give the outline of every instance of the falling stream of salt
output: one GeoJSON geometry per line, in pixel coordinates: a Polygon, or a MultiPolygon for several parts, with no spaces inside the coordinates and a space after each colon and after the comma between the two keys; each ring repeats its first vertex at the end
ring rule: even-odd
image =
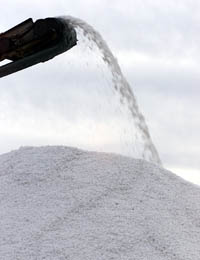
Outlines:
{"type": "Polygon", "coordinates": [[[81,29],[83,32],[83,34],[88,40],[93,42],[98,48],[102,55],[104,61],[107,65],[110,71],[112,76],[112,80],[114,88],[120,96],[120,99],[123,100],[123,103],[126,104],[134,120],[135,125],[137,130],[141,134],[144,145],[142,154],[142,158],[147,160],[161,165],[161,161],[159,157],[158,153],[151,139],[147,125],[143,116],[139,110],[136,99],[129,84],[124,76],[116,59],[113,55],[109,48],[107,44],[99,33],[91,26],[82,20],[70,16],[61,17],[59,18],[63,19],[76,29],[81,29]]]}

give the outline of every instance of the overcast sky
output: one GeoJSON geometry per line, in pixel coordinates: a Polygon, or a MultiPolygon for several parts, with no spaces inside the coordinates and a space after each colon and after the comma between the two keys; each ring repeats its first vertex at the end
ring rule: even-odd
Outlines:
{"type": "MultiPolygon", "coordinates": [[[[165,167],[195,182],[200,184],[200,138],[199,133],[200,129],[199,104],[200,89],[199,85],[200,79],[199,67],[200,49],[200,2],[196,0],[167,0],[124,0],[87,0],[83,1],[77,0],[71,1],[61,0],[53,1],[45,0],[25,1],[7,0],[1,9],[0,24],[0,31],[4,31],[14,25],[30,17],[36,19],[52,16],[69,15],[81,18],[86,21],[99,31],[108,44],[118,60],[124,74],[131,85],[138,102],[141,111],[145,116],[153,141],[156,146],[165,167]]],[[[117,109],[112,90],[108,90],[110,82],[109,76],[98,57],[90,55],[89,60],[87,55],[82,58],[81,50],[75,47],[72,51],[46,64],[39,65],[0,81],[1,108],[0,115],[0,140],[1,144],[0,153],[6,152],[21,145],[59,144],[74,145],[90,149],[107,150],[116,146],[116,151],[125,150],[131,134],[131,128],[128,124],[127,119],[123,121],[123,114],[113,121],[110,119],[117,109]],[[123,125],[122,129],[117,133],[117,128],[119,124],[123,125]],[[91,129],[95,135],[91,136],[87,129],[91,129]],[[91,95],[94,102],[88,106],[91,95]],[[122,134],[127,128],[127,138],[122,134]],[[122,144],[119,148],[117,143],[119,139],[122,144]],[[110,102],[114,106],[111,110],[110,102]]]]}

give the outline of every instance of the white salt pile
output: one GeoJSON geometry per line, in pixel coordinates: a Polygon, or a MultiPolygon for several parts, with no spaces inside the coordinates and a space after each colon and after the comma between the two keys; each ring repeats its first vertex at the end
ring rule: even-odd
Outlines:
{"type": "Polygon", "coordinates": [[[134,260],[155,260],[168,259],[195,260],[200,259],[200,188],[189,183],[169,172],[145,161],[115,155],[82,151],[77,149],[65,147],[43,147],[37,148],[27,147],[0,156],[0,259],[5,260],[82,260],[107,260],[111,259],[134,260]]]}

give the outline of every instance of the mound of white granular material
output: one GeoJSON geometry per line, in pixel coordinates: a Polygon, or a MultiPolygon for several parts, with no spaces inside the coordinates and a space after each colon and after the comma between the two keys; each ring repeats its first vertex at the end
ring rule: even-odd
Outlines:
{"type": "Polygon", "coordinates": [[[200,260],[200,188],[185,181],[170,172],[156,166],[145,161],[109,154],[82,151],[77,149],[65,147],[26,147],[0,156],[0,259],[5,260],[119,260],[160,260],[164,259],[173,260],[200,260]]]}

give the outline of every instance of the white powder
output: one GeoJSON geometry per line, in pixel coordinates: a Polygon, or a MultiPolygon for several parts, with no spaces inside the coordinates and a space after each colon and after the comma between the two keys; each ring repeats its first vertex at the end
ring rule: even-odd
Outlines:
{"type": "Polygon", "coordinates": [[[102,54],[102,58],[107,65],[111,72],[113,85],[115,90],[117,91],[120,96],[120,100],[127,106],[130,112],[135,124],[137,130],[141,136],[144,144],[142,155],[142,158],[155,163],[162,164],[157,151],[151,139],[147,125],[143,116],[140,112],[137,103],[136,99],[129,84],[125,78],[115,57],[114,57],[107,44],[99,33],[91,26],[82,20],[69,16],[65,16],[60,18],[63,19],[73,27],[83,30],[83,33],[86,38],[97,46],[102,54]]]}
{"type": "Polygon", "coordinates": [[[0,259],[5,260],[91,260],[109,260],[113,259],[132,260],[198,260],[200,255],[200,191],[199,187],[186,182],[173,174],[155,165],[142,160],[102,153],[86,152],[74,148],[62,147],[26,147],[0,156],[0,259]]]}

